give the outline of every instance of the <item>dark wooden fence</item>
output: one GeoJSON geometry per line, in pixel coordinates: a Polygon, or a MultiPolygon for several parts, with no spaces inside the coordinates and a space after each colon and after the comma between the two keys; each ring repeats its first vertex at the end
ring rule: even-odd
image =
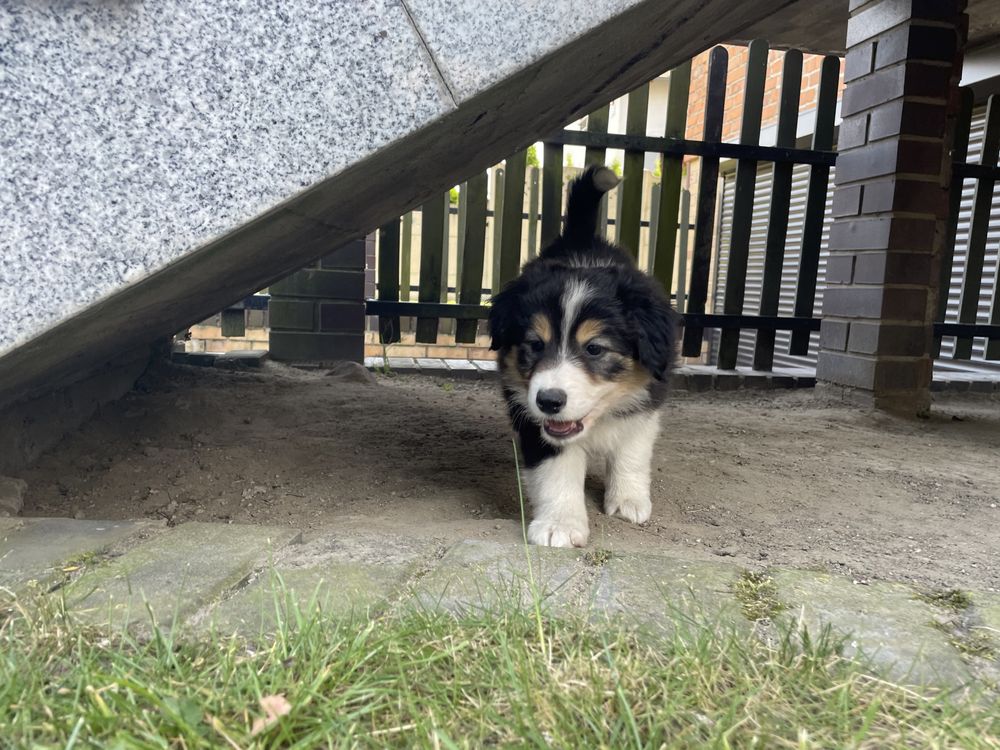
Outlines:
{"type": "Polygon", "coordinates": [[[972,358],[975,337],[986,338],[982,359],[995,361],[1000,360],[1000,270],[994,268],[994,286],[992,299],[988,304],[988,323],[978,323],[982,317],[984,274],[984,262],[987,256],[991,219],[997,215],[994,199],[995,187],[1000,175],[997,163],[1000,152],[1000,102],[994,94],[987,102],[979,163],[968,163],[973,107],[973,92],[969,89],[964,89],[956,123],[953,150],[953,175],[949,204],[949,219],[945,249],[941,262],[940,288],[938,314],[935,326],[935,356],[942,357],[942,337],[954,336],[951,357],[956,360],[968,360],[972,358]],[[961,280],[957,290],[953,289],[952,281],[964,193],[970,182],[973,192],[971,211],[968,217],[968,231],[961,280]],[[957,322],[947,322],[949,301],[957,291],[957,322]]]}
{"type": "MultiPolygon", "coordinates": [[[[736,368],[740,331],[754,331],[753,368],[773,369],[776,331],[789,331],[787,354],[800,357],[809,353],[810,335],[821,327],[816,301],[821,249],[831,171],[835,164],[834,137],[840,61],[835,56],[823,59],[813,134],[808,148],[798,148],[797,138],[803,55],[794,50],[785,53],[774,146],[759,144],[768,52],[767,42],[755,41],[749,46],[739,142],[722,142],[729,53],[719,46],[709,56],[702,139],[686,139],[691,72],[690,61],[670,72],[663,136],[646,136],[649,83],[628,94],[625,133],[609,133],[609,106],[591,112],[583,129],[565,129],[543,140],[543,166],[537,167],[532,148],[519,151],[491,170],[474,176],[455,192],[439,195],[417,210],[378,228],[377,297],[365,301],[367,314],[377,316],[381,341],[386,345],[400,340],[403,320],[415,320],[415,341],[433,345],[446,327],[457,343],[474,343],[489,310],[488,297],[517,274],[521,264],[558,235],[563,217],[565,186],[564,147],[584,147],[586,165],[606,163],[609,149],[623,150],[623,179],[615,196],[612,217],[605,200],[601,230],[634,254],[670,293],[684,320],[682,352],[686,358],[705,355],[705,329],[719,330],[713,362],[723,369],[736,368]],[[773,163],[759,304],[746,305],[747,269],[758,166],[773,163]],[[809,169],[791,316],[779,314],[794,165],[809,169]],[[720,232],[718,188],[720,160],[737,161],[728,228],[720,232]],[[659,156],[660,172],[649,196],[643,192],[644,158],[649,153],[659,156]],[[723,255],[725,278],[712,313],[708,306],[714,267],[723,255]],[[683,186],[685,168],[698,170],[695,206],[683,186]],[[448,269],[452,218],[457,216],[455,269],[448,269]],[[412,273],[416,236],[420,254],[417,278],[412,273]]],[[[1000,172],[1000,104],[992,97],[987,106],[979,163],[968,163],[972,94],[965,90],[955,132],[954,169],[946,252],[942,259],[940,305],[934,329],[937,355],[942,356],[942,337],[949,342],[944,356],[967,361],[973,354],[973,339],[986,339],[976,358],[1000,361],[1000,284],[996,281],[985,324],[982,299],[991,217],[998,215],[992,197],[1000,172]],[[970,215],[958,289],[952,283],[960,210],[970,215]]]]}
{"type": "MultiPolygon", "coordinates": [[[[541,183],[537,189],[541,197],[539,240],[542,247],[559,234],[564,208],[564,146],[584,146],[586,165],[605,162],[608,148],[624,151],[623,177],[614,218],[615,240],[638,258],[641,228],[649,228],[648,270],[664,285],[684,314],[683,355],[691,358],[702,355],[705,328],[722,329],[718,366],[734,368],[739,330],[758,331],[756,367],[770,370],[776,329],[794,331],[793,348],[808,346],[808,333],[820,327],[813,311],[820,240],[830,169],[836,158],[832,145],[840,60],[834,57],[824,59],[815,136],[809,149],[796,148],[795,136],[802,66],[801,52],[786,53],[776,145],[760,146],[761,117],[768,52],[767,42],[752,42],[747,67],[743,121],[739,143],[724,143],[722,134],[729,53],[720,46],[710,53],[703,137],[699,140],[685,139],[691,72],[690,61],[671,71],[664,136],[646,136],[649,83],[629,93],[625,133],[608,133],[608,107],[592,112],[584,130],[563,130],[545,139],[541,183]],[[812,172],[795,316],[783,317],[776,314],[791,172],[794,164],[809,164],[812,172]],[[769,250],[762,303],[756,315],[746,315],[743,306],[747,248],[757,167],[762,160],[775,163],[775,186],[769,219],[769,250]],[[724,309],[715,313],[706,312],[717,231],[716,211],[719,165],[721,159],[739,160],[724,309]],[[643,166],[646,153],[659,154],[661,173],[648,219],[643,218],[643,166]],[[683,179],[686,157],[695,157],[700,171],[693,225],[689,226],[683,179]],[[688,252],[688,228],[695,230],[692,251],[688,252]]],[[[417,317],[416,342],[436,343],[441,318],[457,319],[456,342],[474,342],[477,321],[488,316],[488,306],[483,303],[487,180],[481,174],[459,188],[461,272],[455,303],[445,302],[441,281],[446,248],[443,232],[447,196],[439,197],[422,207],[421,257],[418,302],[403,301],[398,271],[401,251],[400,219],[380,228],[378,298],[368,301],[368,314],[378,315],[382,342],[399,341],[401,315],[417,317]]],[[[526,185],[526,150],[507,158],[494,202],[500,221],[494,261],[493,290],[515,277],[523,260],[522,233],[525,218],[532,232],[536,216],[522,211],[526,185]]]]}

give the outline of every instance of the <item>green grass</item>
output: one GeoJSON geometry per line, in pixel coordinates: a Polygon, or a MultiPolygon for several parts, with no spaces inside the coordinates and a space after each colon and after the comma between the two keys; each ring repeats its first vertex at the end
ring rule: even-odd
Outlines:
{"type": "Polygon", "coordinates": [[[544,617],[540,642],[535,612],[501,611],[457,617],[419,612],[367,621],[332,620],[291,607],[273,638],[255,643],[230,636],[178,641],[161,635],[144,642],[75,625],[51,596],[36,606],[21,605],[0,627],[0,744],[15,748],[118,748],[517,747],[601,748],[658,747],[997,747],[1000,742],[1000,715],[983,702],[909,690],[868,676],[859,664],[842,659],[835,641],[787,633],[770,647],[745,634],[679,623],[672,638],[652,639],[607,626],[544,617]],[[255,721],[264,717],[260,699],[280,695],[291,709],[257,737],[250,735],[255,721]]]}

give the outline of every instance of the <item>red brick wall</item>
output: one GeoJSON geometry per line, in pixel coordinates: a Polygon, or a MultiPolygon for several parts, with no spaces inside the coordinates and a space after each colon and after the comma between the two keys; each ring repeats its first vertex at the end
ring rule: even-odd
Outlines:
{"type": "MultiPolygon", "coordinates": [[[[743,107],[744,83],[748,53],[746,47],[725,45],[729,53],[729,59],[723,132],[723,141],[738,141],[743,107]]],[[[691,84],[686,135],[688,139],[702,139],[703,132],[709,50],[693,58],[691,84]]],[[[762,127],[776,125],[784,51],[772,50],[769,54],[763,108],[762,127]]],[[[822,56],[806,54],[803,61],[802,87],[800,94],[800,112],[808,112],[816,107],[822,60],[822,56]]],[[[843,91],[843,78],[841,73],[840,91],[843,91]]]]}

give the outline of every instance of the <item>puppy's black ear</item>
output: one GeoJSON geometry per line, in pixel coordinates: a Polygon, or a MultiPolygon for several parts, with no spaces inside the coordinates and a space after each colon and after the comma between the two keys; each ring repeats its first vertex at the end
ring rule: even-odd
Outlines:
{"type": "Polygon", "coordinates": [[[491,350],[497,350],[519,344],[523,336],[526,325],[522,298],[525,290],[524,282],[520,278],[511,282],[499,293],[493,297],[488,321],[491,338],[491,350]]]}
{"type": "Polygon", "coordinates": [[[671,307],[668,299],[658,284],[644,277],[640,279],[626,279],[622,281],[619,292],[624,306],[635,358],[656,380],[665,380],[675,360],[679,316],[671,307]]]}

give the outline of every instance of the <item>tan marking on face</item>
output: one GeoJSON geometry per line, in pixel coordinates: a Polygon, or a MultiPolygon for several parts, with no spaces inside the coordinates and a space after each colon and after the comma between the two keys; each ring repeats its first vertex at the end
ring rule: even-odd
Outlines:
{"type": "Polygon", "coordinates": [[[618,382],[628,391],[635,391],[644,389],[648,386],[652,379],[652,375],[637,361],[630,357],[623,357],[623,363],[626,368],[618,382]]]}
{"type": "Polygon", "coordinates": [[[592,339],[600,335],[604,332],[604,326],[599,320],[589,319],[584,321],[577,327],[575,335],[578,344],[582,346],[589,342],[592,339]]]}
{"type": "Polygon", "coordinates": [[[606,409],[617,403],[635,396],[645,390],[653,378],[651,374],[635,360],[630,357],[623,357],[622,362],[626,369],[618,375],[614,381],[614,387],[610,389],[602,400],[606,409]]]}
{"type": "Polygon", "coordinates": [[[516,349],[511,349],[503,358],[502,377],[505,381],[522,385],[526,385],[527,381],[523,374],[520,371],[518,364],[518,358],[516,349]]]}
{"type": "Polygon", "coordinates": [[[543,342],[548,346],[552,341],[552,329],[551,324],[547,316],[541,313],[537,313],[532,317],[531,327],[543,342]]]}

